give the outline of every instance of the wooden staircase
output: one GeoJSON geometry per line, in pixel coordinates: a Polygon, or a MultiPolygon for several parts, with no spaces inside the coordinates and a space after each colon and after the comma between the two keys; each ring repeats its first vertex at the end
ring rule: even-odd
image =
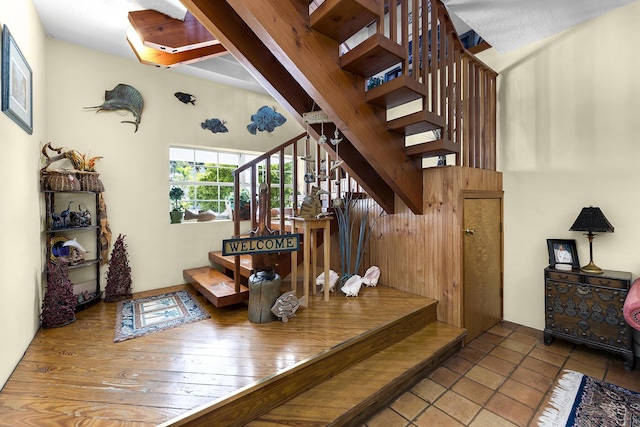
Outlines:
{"type": "MultiPolygon", "coordinates": [[[[295,118],[320,107],[345,137],[339,148],[344,168],[387,213],[395,212],[395,194],[413,213],[422,214],[422,159],[449,154],[454,154],[456,165],[495,170],[495,72],[484,65],[463,47],[440,0],[343,0],[307,1],[301,0],[227,1],[185,0],[184,4],[295,118]],[[369,89],[369,80],[395,66],[400,70],[400,75],[369,89]],[[420,104],[416,111],[409,111],[389,121],[391,110],[413,102],[420,104]],[[424,134],[424,142],[407,146],[405,137],[424,134]],[[410,43],[421,39],[424,43],[410,43]]],[[[317,124],[313,128],[314,138],[320,136],[317,124]]],[[[333,147],[327,144],[326,150],[333,154],[333,147]]]]}

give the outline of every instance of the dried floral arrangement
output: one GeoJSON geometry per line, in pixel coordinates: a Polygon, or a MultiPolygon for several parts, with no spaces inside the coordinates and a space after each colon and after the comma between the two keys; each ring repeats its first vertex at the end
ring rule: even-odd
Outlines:
{"type": "Polygon", "coordinates": [[[73,286],[69,278],[67,265],[63,263],[57,263],[49,261],[47,271],[47,285],[45,294],[42,305],[42,311],[40,317],[42,328],[50,328],[63,326],[72,323],[76,320],[75,314],[75,310],[77,299],[73,292],[73,286]]]}
{"type": "Polygon", "coordinates": [[[124,235],[119,234],[113,247],[109,264],[106,281],[104,302],[115,302],[132,298],[132,288],[131,269],[128,260],[127,246],[124,242],[124,235]]]}

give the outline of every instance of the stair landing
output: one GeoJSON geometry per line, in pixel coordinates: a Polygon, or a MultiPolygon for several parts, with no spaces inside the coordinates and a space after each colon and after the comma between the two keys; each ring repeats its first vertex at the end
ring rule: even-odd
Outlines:
{"type": "Polygon", "coordinates": [[[234,280],[222,273],[210,267],[200,267],[196,268],[183,270],[183,276],[186,282],[190,284],[202,295],[210,302],[217,307],[221,307],[240,303],[249,299],[249,290],[245,285],[240,285],[240,290],[236,293],[234,280]]]}

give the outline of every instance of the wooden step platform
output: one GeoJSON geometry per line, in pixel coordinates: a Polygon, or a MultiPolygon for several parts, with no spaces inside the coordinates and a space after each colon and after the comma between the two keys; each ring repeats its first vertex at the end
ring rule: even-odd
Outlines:
{"type": "Polygon", "coordinates": [[[425,85],[417,81],[410,76],[403,74],[383,84],[368,90],[365,95],[367,103],[383,108],[393,108],[397,106],[402,105],[415,100],[424,98],[427,94],[427,89],[425,85]]]}
{"type": "MultiPolygon", "coordinates": [[[[40,425],[85,425],[95,427],[222,426],[242,425],[264,417],[274,418],[272,411],[322,383],[350,375],[356,376],[348,386],[331,386],[328,398],[315,400],[315,412],[325,406],[328,413],[334,413],[333,407],[347,396],[380,385],[375,377],[411,377],[416,381],[421,379],[410,367],[446,352],[451,345],[458,347],[463,331],[437,323],[437,329],[419,339],[425,326],[434,324],[436,301],[380,285],[362,288],[357,298],[332,293],[328,302],[319,294],[311,295],[309,307],[300,308],[292,319],[261,324],[250,323],[245,303],[219,308],[205,302],[201,295],[193,295],[212,317],[123,342],[113,342],[118,303],[99,303],[78,313],[76,322],[61,328],[40,329],[0,393],[0,424],[21,427],[40,425]],[[373,354],[391,352],[386,362],[373,354]],[[405,374],[391,374],[399,366],[406,368],[405,374]],[[426,341],[442,348],[423,347],[426,341]],[[360,373],[348,374],[351,369],[361,369],[360,373]],[[413,351],[414,346],[420,354],[421,360],[413,351]]],[[[187,284],[135,293],[135,299],[181,290],[196,293],[187,284]]],[[[291,286],[283,279],[282,290],[287,291],[291,286]]]]}
{"type": "Polygon", "coordinates": [[[337,420],[339,425],[358,425],[354,421],[373,414],[416,382],[448,356],[461,348],[465,330],[435,321],[437,301],[379,287],[363,289],[358,298],[348,298],[343,295],[333,295],[329,302],[323,302],[321,296],[313,298],[309,308],[303,309],[298,316],[286,323],[276,322],[260,325],[260,329],[270,329],[272,334],[281,329],[290,331],[293,342],[312,344],[321,335],[340,335],[343,328],[362,327],[373,319],[364,317],[378,313],[377,325],[365,330],[360,334],[339,342],[242,389],[232,395],[168,421],[160,426],[197,426],[220,425],[231,426],[292,425],[326,425],[337,420]],[[334,322],[297,337],[290,327],[305,322],[311,326],[315,317],[336,308],[341,312],[343,327],[334,322]],[[396,307],[397,315],[389,318],[379,304],[384,304],[396,307]],[[402,309],[398,304],[403,296],[410,298],[402,309]]]}
{"type": "Polygon", "coordinates": [[[297,396],[246,425],[250,427],[273,426],[311,425],[351,426],[360,425],[392,402],[450,356],[461,348],[461,342],[464,332],[457,328],[438,322],[434,322],[399,342],[377,353],[317,386],[297,396]]]}
{"type": "Polygon", "coordinates": [[[376,33],[340,57],[340,64],[342,69],[365,78],[370,77],[384,70],[402,62],[406,58],[406,53],[403,47],[390,39],[378,33],[376,33]]]}
{"type": "Polygon", "coordinates": [[[236,292],[234,280],[216,269],[207,266],[184,270],[183,275],[186,282],[190,284],[202,295],[210,302],[217,307],[222,307],[240,303],[249,299],[249,289],[245,286],[241,284],[238,292],[236,292]]]}
{"type": "Polygon", "coordinates": [[[460,145],[449,140],[440,138],[432,141],[421,143],[405,147],[405,154],[408,156],[421,158],[434,157],[442,155],[460,153],[460,145]]]}
{"type": "Polygon", "coordinates": [[[407,136],[429,131],[444,128],[446,124],[445,118],[434,113],[424,110],[417,112],[388,121],[388,130],[392,132],[407,136]]]}
{"type": "Polygon", "coordinates": [[[326,0],[310,14],[310,24],[311,28],[338,42],[342,43],[357,32],[378,18],[378,8],[375,0],[326,0]]]}

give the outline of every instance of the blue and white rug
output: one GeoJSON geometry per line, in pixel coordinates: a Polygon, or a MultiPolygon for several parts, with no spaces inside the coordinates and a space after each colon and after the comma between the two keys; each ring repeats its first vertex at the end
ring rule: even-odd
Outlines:
{"type": "Polygon", "coordinates": [[[116,322],[114,342],[119,342],[147,335],[156,332],[173,328],[188,323],[210,318],[209,314],[189,292],[184,290],[155,296],[119,302],[117,307],[116,322]]]}
{"type": "Polygon", "coordinates": [[[566,370],[554,390],[550,401],[550,405],[543,413],[538,420],[538,427],[640,427],[640,394],[630,390],[585,375],[578,372],[566,370]]]}

